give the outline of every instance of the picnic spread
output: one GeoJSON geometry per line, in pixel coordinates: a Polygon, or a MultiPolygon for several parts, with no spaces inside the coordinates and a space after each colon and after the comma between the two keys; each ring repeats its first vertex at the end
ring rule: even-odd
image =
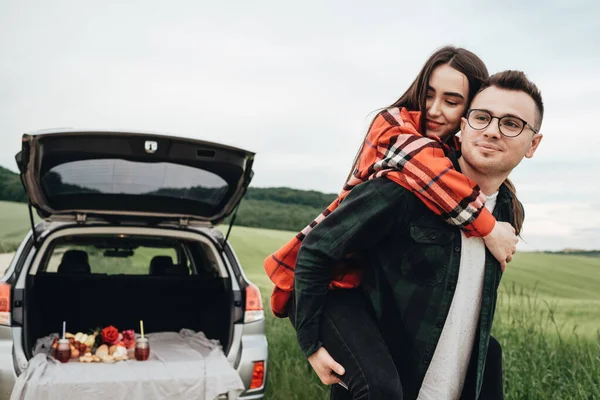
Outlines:
{"type": "Polygon", "coordinates": [[[49,400],[110,399],[137,400],[160,399],[198,399],[213,400],[222,394],[230,394],[234,398],[245,389],[239,375],[227,359],[218,340],[210,340],[202,333],[183,328],[180,332],[155,332],[140,336],[131,331],[118,332],[113,326],[88,334],[67,334],[63,326],[62,338],[57,334],[38,339],[25,372],[18,377],[10,400],[22,400],[45,399],[49,400]]]}

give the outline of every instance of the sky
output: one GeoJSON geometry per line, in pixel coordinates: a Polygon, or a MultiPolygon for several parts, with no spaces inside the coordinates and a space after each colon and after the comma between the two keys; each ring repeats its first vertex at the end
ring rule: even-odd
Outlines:
{"type": "Polygon", "coordinates": [[[254,187],[289,187],[338,193],[375,111],[395,101],[406,90],[430,54],[443,45],[452,44],[469,49],[481,57],[492,73],[507,69],[523,70],[541,89],[545,105],[542,142],[534,158],[524,160],[511,175],[527,214],[519,250],[600,249],[600,168],[597,155],[600,139],[595,115],[600,107],[600,52],[596,51],[600,33],[600,3],[589,1],[420,1],[252,1],[105,1],[101,2],[2,0],[0,10],[0,165],[16,171],[14,156],[20,149],[20,135],[33,130],[62,127],[153,131],[228,144],[256,152],[254,187]]]}

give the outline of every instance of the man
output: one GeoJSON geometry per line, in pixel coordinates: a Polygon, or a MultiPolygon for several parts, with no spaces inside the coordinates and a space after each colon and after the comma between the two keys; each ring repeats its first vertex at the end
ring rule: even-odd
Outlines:
{"type": "MultiPolygon", "coordinates": [[[[499,394],[482,394],[486,360],[501,273],[498,262],[489,254],[480,238],[468,238],[457,228],[450,226],[429,210],[410,192],[384,177],[363,183],[354,189],[337,209],[314,228],[304,241],[297,260],[295,275],[295,325],[300,346],[323,382],[332,383],[338,380],[333,374],[338,373],[357,398],[398,398],[428,400],[502,397],[501,388],[499,394]],[[361,255],[364,272],[362,288],[372,309],[385,347],[373,347],[379,332],[362,344],[352,334],[363,334],[368,323],[359,312],[359,304],[348,299],[347,316],[357,315],[341,330],[338,324],[336,339],[320,337],[321,311],[328,295],[327,285],[331,277],[331,267],[349,253],[361,255]],[[367,374],[370,368],[382,367],[386,361],[382,348],[389,352],[396,371],[379,382],[394,382],[384,391],[371,393],[359,376],[367,374]],[[354,363],[358,366],[349,374],[347,363],[354,363]],[[343,346],[335,346],[334,340],[343,341],[343,346]],[[338,348],[329,354],[327,348],[338,348]],[[360,388],[355,382],[363,382],[360,388]]],[[[522,226],[522,208],[505,182],[510,173],[524,158],[533,156],[542,138],[539,132],[543,115],[543,103],[539,90],[520,71],[506,71],[490,77],[490,84],[476,95],[466,118],[461,123],[461,155],[454,166],[477,183],[487,198],[487,205],[498,221],[508,221],[516,228],[522,226]]]]}

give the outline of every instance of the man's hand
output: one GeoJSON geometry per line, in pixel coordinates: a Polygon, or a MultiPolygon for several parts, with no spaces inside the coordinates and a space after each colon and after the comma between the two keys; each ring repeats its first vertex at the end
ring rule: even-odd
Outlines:
{"type": "Polygon", "coordinates": [[[345,374],[344,368],[334,360],[324,347],[320,347],[315,353],[308,357],[308,360],[314,370],[317,374],[323,384],[330,385],[342,382],[334,373],[341,375],[345,374]]]}
{"type": "Polygon", "coordinates": [[[497,222],[492,232],[483,238],[486,246],[493,256],[499,261],[501,270],[503,273],[508,262],[512,261],[512,257],[516,251],[516,246],[518,242],[518,238],[515,233],[515,229],[507,222],[497,222]]]}

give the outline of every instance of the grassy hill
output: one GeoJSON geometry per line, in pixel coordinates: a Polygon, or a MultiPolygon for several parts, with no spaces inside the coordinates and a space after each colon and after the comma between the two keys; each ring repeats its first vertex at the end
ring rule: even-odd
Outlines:
{"type": "MultiPolygon", "coordinates": [[[[493,334],[503,346],[505,399],[585,399],[600,398],[600,297],[600,258],[537,253],[518,253],[508,267],[503,279],[494,323],[493,334]]],[[[263,259],[292,237],[296,232],[290,232],[241,227],[234,227],[230,239],[247,275],[262,290],[267,316],[267,333],[269,340],[271,383],[267,398],[286,399],[328,399],[328,393],[309,369],[298,348],[294,332],[289,322],[272,317],[267,307],[272,285],[263,269],[263,259]]]]}
{"type": "MultiPolygon", "coordinates": [[[[528,294],[535,293],[538,301],[555,301],[560,298],[560,304],[578,305],[577,312],[593,311],[597,308],[599,317],[594,321],[600,321],[600,303],[592,307],[577,302],[600,302],[600,258],[557,253],[530,252],[532,253],[517,253],[513,261],[509,266],[503,278],[501,290],[505,293],[528,294]]],[[[262,264],[265,257],[295,235],[295,231],[285,231],[234,226],[231,238],[239,255],[254,281],[266,290],[270,288],[270,282],[262,272],[262,264]]],[[[13,251],[30,227],[28,209],[25,204],[0,201],[0,252],[13,251]]],[[[274,200],[258,200],[251,201],[272,201],[280,205],[274,200]]],[[[580,323],[586,326],[586,320],[580,323]]]]}
{"type": "MultiPolygon", "coordinates": [[[[526,307],[532,306],[543,311],[548,317],[550,308],[557,323],[564,334],[569,334],[576,326],[577,332],[588,337],[594,337],[600,326],[600,258],[568,255],[526,252],[517,253],[504,274],[500,290],[502,294],[500,312],[508,311],[511,306],[526,307]]],[[[295,232],[290,232],[240,227],[234,227],[230,239],[249,277],[264,291],[271,291],[272,284],[264,272],[263,267],[264,258],[294,236],[295,232]]],[[[557,328],[553,323],[546,328],[554,330],[557,328]]]]}
{"type": "MultiPolygon", "coordinates": [[[[576,326],[579,333],[593,336],[600,325],[600,257],[591,257],[554,253],[530,252],[532,253],[517,253],[513,261],[509,265],[502,281],[501,290],[505,295],[501,300],[508,304],[502,310],[509,309],[509,302],[529,296],[531,301],[535,301],[538,308],[546,309],[551,306],[559,324],[564,324],[563,330],[568,330],[576,326]]],[[[236,226],[232,231],[231,239],[237,252],[249,275],[264,291],[270,291],[271,283],[263,272],[262,265],[265,257],[295,235],[295,231],[286,231],[252,228],[236,226]]],[[[0,201],[0,252],[13,251],[30,227],[28,210],[26,204],[0,201]]]]}
{"type": "MultiPolygon", "coordinates": [[[[0,252],[10,252],[16,249],[21,240],[30,229],[30,220],[28,208],[26,204],[3,201],[0,201],[0,252]]],[[[34,217],[38,220],[37,215],[34,209],[34,217]]]]}
{"type": "MultiPolygon", "coordinates": [[[[536,253],[517,253],[504,274],[493,333],[503,346],[504,371],[506,399],[585,399],[600,398],[600,283],[600,258],[575,255],[536,253]]],[[[295,334],[288,320],[274,319],[269,310],[269,298],[272,285],[263,269],[263,259],[292,237],[296,232],[243,227],[236,226],[232,231],[230,239],[247,276],[260,287],[265,305],[267,335],[269,342],[269,369],[270,373],[267,399],[328,399],[328,391],[310,370],[296,343],[295,334]]],[[[16,244],[29,228],[27,205],[0,201],[0,243],[16,244]]]]}
{"type": "MultiPolygon", "coordinates": [[[[258,188],[250,187],[240,205],[236,220],[236,225],[284,230],[288,229],[295,230],[301,230],[318,215],[335,199],[336,195],[332,194],[326,194],[316,191],[300,190],[282,187],[276,188],[258,188]]],[[[17,174],[0,166],[0,201],[27,202],[27,197],[17,174]]],[[[197,190],[203,190],[200,186],[197,190]]],[[[229,219],[224,222],[228,223],[229,219]]]]}

